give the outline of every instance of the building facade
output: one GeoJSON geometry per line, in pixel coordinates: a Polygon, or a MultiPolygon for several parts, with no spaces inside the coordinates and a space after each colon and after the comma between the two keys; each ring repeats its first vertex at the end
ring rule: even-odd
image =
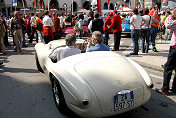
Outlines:
{"type": "MultiPolygon", "coordinates": [[[[72,11],[76,11],[83,8],[88,9],[89,9],[89,1],[91,2],[91,0],[78,0],[74,0],[74,2],[71,1],[73,0],[43,0],[44,2],[44,9],[52,9],[65,10],[67,12],[72,11]],[[72,5],[73,3],[73,8],[72,9],[72,5]]],[[[117,2],[122,5],[122,4],[126,6],[132,8],[136,8],[134,7],[140,8],[151,7],[153,3],[156,3],[160,8],[161,4],[161,0],[110,0],[109,4],[108,5],[108,0],[100,0],[101,2],[101,9],[109,9],[113,10],[117,2]]],[[[17,11],[23,8],[24,7],[29,9],[31,10],[35,9],[33,7],[33,0],[17,0],[17,6],[16,8],[12,6],[12,0],[0,0],[0,14],[5,14],[7,16],[11,15],[15,10],[16,9],[17,11]],[[24,1],[24,5],[23,7],[23,3],[24,1]]],[[[42,8],[40,7],[42,6],[37,4],[37,9],[42,8]]],[[[36,0],[36,4],[37,3],[39,2],[36,0]]]]}
{"type": "Polygon", "coordinates": [[[16,8],[17,11],[23,8],[23,2],[21,1],[24,1],[24,7],[27,8],[31,9],[33,6],[33,2],[32,4],[31,0],[17,0],[17,5],[15,8],[12,4],[12,0],[0,0],[0,14],[3,14],[7,16],[5,17],[7,17],[12,14],[15,10],[16,8]]]}

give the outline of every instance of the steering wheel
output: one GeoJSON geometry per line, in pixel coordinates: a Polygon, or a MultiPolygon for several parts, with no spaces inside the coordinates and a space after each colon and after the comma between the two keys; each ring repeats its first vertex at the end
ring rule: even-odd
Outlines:
{"type": "Polygon", "coordinates": [[[81,53],[85,53],[87,48],[87,40],[83,40],[85,41],[81,44],[81,53]]]}

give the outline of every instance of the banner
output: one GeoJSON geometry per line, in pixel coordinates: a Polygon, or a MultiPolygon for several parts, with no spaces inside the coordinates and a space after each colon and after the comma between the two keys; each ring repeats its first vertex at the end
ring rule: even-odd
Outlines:
{"type": "Polygon", "coordinates": [[[17,0],[13,0],[13,6],[17,6],[17,0]]]}
{"type": "Polygon", "coordinates": [[[110,0],[108,0],[108,5],[110,2],[110,0]]]}
{"type": "Polygon", "coordinates": [[[36,0],[33,0],[34,9],[35,7],[36,9],[37,2],[36,4],[36,0]]]}
{"type": "Polygon", "coordinates": [[[45,8],[44,1],[43,0],[39,0],[40,7],[43,9],[45,8]]]}
{"type": "Polygon", "coordinates": [[[42,3],[42,9],[44,9],[45,8],[44,1],[42,3]]]}

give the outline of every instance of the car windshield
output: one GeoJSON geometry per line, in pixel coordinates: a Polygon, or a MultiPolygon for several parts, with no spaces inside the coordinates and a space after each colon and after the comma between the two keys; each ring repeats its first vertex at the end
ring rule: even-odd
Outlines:
{"type": "Polygon", "coordinates": [[[124,20],[123,19],[122,24],[130,24],[130,20],[124,20]]]}

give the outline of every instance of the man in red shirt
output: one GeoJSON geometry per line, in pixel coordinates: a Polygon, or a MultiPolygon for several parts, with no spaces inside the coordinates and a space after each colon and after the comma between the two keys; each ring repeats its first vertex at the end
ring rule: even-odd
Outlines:
{"type": "Polygon", "coordinates": [[[60,20],[57,16],[55,12],[51,15],[53,15],[52,19],[53,18],[55,22],[54,24],[55,30],[56,31],[54,35],[54,40],[60,39],[61,38],[60,35],[59,30],[60,32],[60,20]]]}
{"type": "Polygon", "coordinates": [[[103,43],[106,45],[108,45],[108,41],[109,37],[110,29],[108,29],[108,26],[110,26],[112,22],[111,22],[113,14],[113,12],[110,12],[106,18],[105,21],[104,25],[105,24],[103,29],[104,31],[105,36],[104,39],[103,43]]]}
{"type": "Polygon", "coordinates": [[[117,11],[114,11],[114,15],[112,19],[112,23],[109,27],[109,29],[113,28],[114,38],[114,49],[111,51],[115,51],[119,50],[121,36],[122,28],[121,26],[122,22],[121,18],[117,13],[117,11]]]}
{"type": "MultiPolygon", "coordinates": [[[[159,27],[159,23],[158,22],[156,23],[152,23],[151,21],[151,32],[150,39],[149,39],[152,44],[152,48],[153,46],[152,50],[155,52],[158,52],[155,45],[155,41],[157,34],[157,28],[159,27]]],[[[148,15],[153,17],[157,20],[159,20],[159,17],[157,13],[157,10],[156,6],[153,6],[151,11],[150,11],[148,15]]]]}

